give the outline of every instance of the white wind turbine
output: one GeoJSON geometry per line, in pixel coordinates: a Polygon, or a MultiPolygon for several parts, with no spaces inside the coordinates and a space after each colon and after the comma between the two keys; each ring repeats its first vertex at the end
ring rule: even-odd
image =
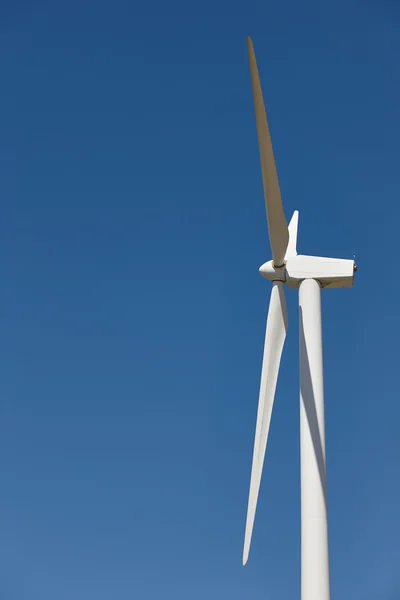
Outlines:
{"type": "Polygon", "coordinates": [[[353,260],[326,258],[298,255],[296,250],[298,215],[296,210],[288,226],[285,218],[258,71],[252,41],[247,39],[264,191],[272,260],[260,266],[260,273],[272,282],[272,288],[267,323],[254,447],[243,556],[243,564],[247,563],[248,558],[273,404],[280,362],[288,325],[287,310],[283,284],[299,289],[300,379],[300,442],[301,464],[301,550],[302,600],[330,600],[328,541],[323,376],[321,316],[321,288],[337,288],[353,286],[356,268],[353,260]]]}

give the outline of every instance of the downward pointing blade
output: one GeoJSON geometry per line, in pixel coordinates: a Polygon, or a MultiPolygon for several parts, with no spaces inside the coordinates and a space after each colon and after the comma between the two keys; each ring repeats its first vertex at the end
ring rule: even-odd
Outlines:
{"type": "Polygon", "coordinates": [[[250,68],[259,145],[261,166],[268,225],[269,235],[274,265],[281,266],[284,262],[285,253],[288,245],[289,237],[287,224],[283,208],[273,150],[258,71],[252,40],[247,38],[250,68]]]}
{"type": "Polygon", "coordinates": [[[288,323],[287,309],[283,286],[283,282],[273,282],[267,321],[258,410],[252,467],[246,526],[243,559],[244,566],[248,558],[254,522],[259,491],[269,429],[279,369],[288,323]]]}

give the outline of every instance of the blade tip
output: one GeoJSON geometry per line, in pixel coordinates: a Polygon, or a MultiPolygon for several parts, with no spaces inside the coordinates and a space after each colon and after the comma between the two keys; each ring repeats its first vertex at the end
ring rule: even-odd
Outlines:
{"type": "Polygon", "coordinates": [[[243,551],[242,563],[244,567],[247,564],[249,556],[249,546],[246,539],[246,542],[243,551]]]}

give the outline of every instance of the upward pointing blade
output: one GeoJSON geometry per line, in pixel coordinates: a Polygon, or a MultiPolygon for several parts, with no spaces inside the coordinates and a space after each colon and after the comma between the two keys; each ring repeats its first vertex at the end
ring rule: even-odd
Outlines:
{"type": "Polygon", "coordinates": [[[248,558],[262,473],[273,404],[279,369],[288,323],[287,309],[283,286],[283,282],[275,281],[273,285],[268,313],[262,371],[259,399],[251,478],[243,557],[244,566],[248,558]]]}
{"type": "Polygon", "coordinates": [[[248,36],[247,41],[251,76],[259,146],[265,200],[270,241],[273,259],[275,266],[279,267],[284,263],[284,259],[289,239],[287,224],[283,208],[273,151],[262,92],[256,60],[252,40],[248,36]]]}
{"type": "Polygon", "coordinates": [[[297,210],[294,212],[288,227],[289,236],[289,240],[288,245],[285,256],[285,260],[297,256],[297,240],[298,222],[298,218],[299,214],[297,210]]]}

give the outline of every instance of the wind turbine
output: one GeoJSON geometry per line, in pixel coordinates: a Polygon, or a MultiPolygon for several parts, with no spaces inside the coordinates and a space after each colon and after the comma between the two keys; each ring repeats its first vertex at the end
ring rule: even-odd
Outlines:
{"type": "Polygon", "coordinates": [[[261,275],[272,282],[272,287],[267,322],[251,476],[243,556],[243,565],[247,562],[249,553],[273,404],[281,357],[288,326],[288,319],[284,285],[299,289],[300,381],[300,443],[301,465],[301,556],[302,600],[330,600],[325,443],[323,373],[321,315],[321,288],[333,288],[352,287],[356,268],[353,260],[298,255],[296,249],[299,212],[295,211],[288,226],[285,218],[258,70],[252,40],[247,39],[263,183],[272,259],[259,268],[261,275]]]}

